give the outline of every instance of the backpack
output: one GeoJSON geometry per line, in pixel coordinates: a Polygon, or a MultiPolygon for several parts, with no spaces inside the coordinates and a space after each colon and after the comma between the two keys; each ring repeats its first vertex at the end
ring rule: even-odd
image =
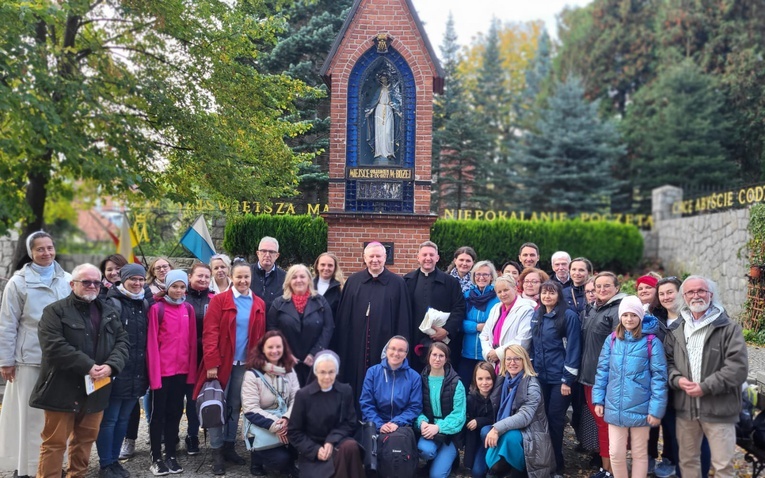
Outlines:
{"type": "Polygon", "coordinates": [[[737,438],[752,439],[755,430],[758,424],[760,428],[758,442],[762,440],[765,436],[765,427],[762,418],[759,423],[756,422],[755,414],[755,410],[757,403],[757,390],[756,386],[744,386],[742,396],[742,407],[739,416],[739,420],[735,427],[737,438]]]}
{"type": "MultiPolygon", "coordinates": [[[[122,309],[122,301],[115,297],[110,297],[108,300],[109,304],[118,311],[118,315],[121,319],[122,309]]],[[[148,311],[150,307],[149,301],[145,298],[143,300],[143,311],[145,315],[148,315],[148,311]]],[[[161,316],[160,319],[161,322],[161,316]]]]}
{"type": "Polygon", "coordinates": [[[756,447],[763,449],[765,449],[765,411],[760,411],[754,419],[753,424],[752,439],[756,447]]]}
{"type": "Polygon", "coordinates": [[[399,427],[395,432],[384,434],[380,434],[377,439],[377,475],[381,478],[410,478],[415,476],[419,458],[418,453],[417,444],[414,432],[411,427],[399,427]]]}
{"type": "MultiPolygon", "coordinates": [[[[652,342],[655,337],[655,335],[651,334],[646,335],[647,341],[647,346],[648,356],[649,360],[650,360],[652,353],[652,342]]],[[[611,336],[610,348],[613,349],[613,346],[616,339],[616,333],[615,331],[611,333],[610,338],[611,336]]]]}
{"type": "Polygon", "coordinates": [[[207,429],[223,427],[226,421],[225,416],[226,404],[224,391],[220,383],[216,378],[205,382],[202,387],[196,399],[197,412],[201,428],[207,429]]]}

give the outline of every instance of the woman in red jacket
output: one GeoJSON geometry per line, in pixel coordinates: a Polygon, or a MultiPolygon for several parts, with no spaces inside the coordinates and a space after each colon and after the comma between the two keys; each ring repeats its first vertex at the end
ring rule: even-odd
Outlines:
{"type": "Polygon", "coordinates": [[[225,473],[224,460],[241,465],[245,464],[245,460],[235,453],[235,447],[241,404],[241,387],[246,367],[245,363],[265,331],[265,303],[250,291],[251,271],[249,264],[241,261],[233,265],[232,273],[233,287],[225,292],[214,296],[211,300],[204,318],[202,343],[203,347],[202,371],[199,375],[194,395],[197,396],[205,380],[218,379],[225,390],[227,407],[232,413],[227,413],[228,421],[224,427],[208,429],[210,440],[214,455],[213,474],[220,475],[225,473]]]}

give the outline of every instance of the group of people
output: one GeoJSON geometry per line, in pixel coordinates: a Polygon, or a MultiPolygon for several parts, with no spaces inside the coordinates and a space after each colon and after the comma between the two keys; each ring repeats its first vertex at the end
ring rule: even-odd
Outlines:
{"type": "Polygon", "coordinates": [[[8,383],[0,417],[0,456],[12,457],[16,476],[59,477],[68,450],[68,477],[84,476],[93,442],[97,447],[101,477],[129,477],[119,460],[133,457],[142,406],[149,425],[152,475],[161,476],[184,471],[178,456],[181,420],[185,409],[188,423],[184,444],[189,456],[201,452],[195,401],[207,380],[219,380],[227,404],[224,427],[209,428],[213,475],[224,475],[227,463],[246,464],[236,451],[241,413],[247,428],[255,427],[275,437],[276,445],[250,452],[250,472],[261,477],[268,470],[302,477],[365,476],[360,420],[381,436],[410,429],[417,437],[416,452],[431,477],[446,477],[459,462],[458,451],[464,447],[463,465],[476,477],[509,473],[546,478],[564,474],[563,440],[569,406],[580,449],[599,452],[597,478],[628,477],[626,454],[630,443],[633,477],[646,476],[650,468],[660,478],[680,472],[686,477],[734,476],[735,430],[748,363],[741,327],[725,315],[712,281],[695,275],[681,280],[649,274],[638,278],[636,297],[621,293],[617,276],[610,272],[595,273],[589,260],[559,251],[551,256],[552,273],[538,269],[539,247],[523,243],[516,260],[497,268],[469,247],[458,248],[446,273],[436,267],[440,259],[437,245],[427,240],[417,248],[418,268],[400,277],[386,268],[386,247],[375,241],[364,247],[365,268],[345,279],[334,253],[321,253],[311,268],[299,263],[285,271],[276,265],[280,247],[275,237],[262,238],[254,265],[217,254],[208,264],[196,263],[186,273],[159,257],[146,268],[113,254],[97,266],[83,263],[68,274],[55,261],[54,240],[42,230],[26,239],[30,263],[17,271],[4,290],[0,312],[0,371],[8,383]],[[662,460],[658,452],[659,429],[663,434],[662,460]]]}

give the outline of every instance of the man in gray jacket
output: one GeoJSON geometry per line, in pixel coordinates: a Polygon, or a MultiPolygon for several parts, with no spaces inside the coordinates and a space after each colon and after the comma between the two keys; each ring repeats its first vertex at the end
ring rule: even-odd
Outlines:
{"type": "Polygon", "coordinates": [[[741,404],[741,388],[747,378],[748,368],[747,350],[740,325],[730,319],[723,308],[716,300],[715,282],[700,276],[690,276],[683,283],[677,296],[682,323],[666,337],[666,347],[669,383],[674,390],[674,404],[677,415],[677,439],[679,446],[679,466],[684,478],[700,478],[700,447],[704,435],[708,438],[715,478],[725,478],[737,476],[732,463],[736,446],[735,425],[738,421],[741,404]]]}

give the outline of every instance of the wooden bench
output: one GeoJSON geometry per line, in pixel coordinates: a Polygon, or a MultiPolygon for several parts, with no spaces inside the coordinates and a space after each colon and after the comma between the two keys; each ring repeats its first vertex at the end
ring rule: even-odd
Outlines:
{"type": "Polygon", "coordinates": [[[751,464],[752,468],[751,478],[757,478],[765,469],[765,451],[755,445],[752,439],[741,438],[737,438],[737,445],[742,448],[745,452],[744,458],[746,462],[751,464]]]}

